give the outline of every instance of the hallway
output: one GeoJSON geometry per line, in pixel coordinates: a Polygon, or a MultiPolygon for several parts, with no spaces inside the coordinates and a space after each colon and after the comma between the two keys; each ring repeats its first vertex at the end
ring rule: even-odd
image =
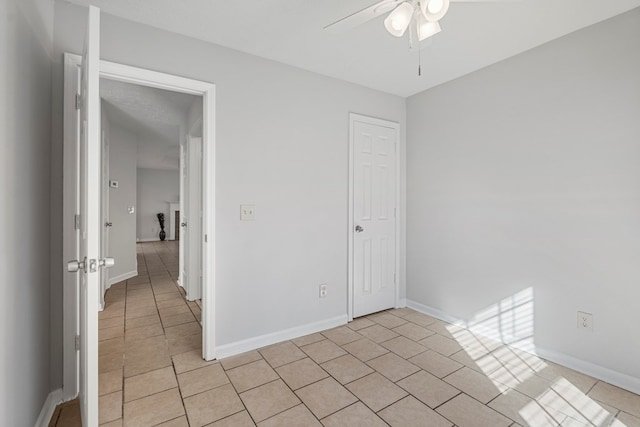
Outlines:
{"type": "Polygon", "coordinates": [[[138,244],[138,276],[113,286],[106,294],[105,310],[99,314],[99,362],[100,424],[124,418],[131,422],[177,406],[182,410],[182,401],[177,389],[176,377],[172,364],[172,356],[187,354],[199,359],[201,354],[202,332],[199,322],[200,310],[196,303],[185,301],[182,288],[174,284],[178,277],[178,241],[166,241],[138,244]],[[159,386],[160,390],[173,389],[155,396],[159,386]]]}
{"type": "MultiPolygon", "coordinates": [[[[146,424],[156,414],[174,410],[178,416],[184,412],[176,375],[184,364],[206,364],[201,358],[202,331],[200,326],[201,310],[196,302],[189,302],[184,299],[184,290],[175,284],[178,276],[178,241],[137,243],[138,276],[113,285],[105,294],[105,310],[99,313],[99,420],[101,425],[121,425],[123,418],[132,424],[146,424]]],[[[76,403],[57,408],[51,425],[67,426],[74,425],[73,419],[77,417],[79,426],[79,410],[76,403]]]]}

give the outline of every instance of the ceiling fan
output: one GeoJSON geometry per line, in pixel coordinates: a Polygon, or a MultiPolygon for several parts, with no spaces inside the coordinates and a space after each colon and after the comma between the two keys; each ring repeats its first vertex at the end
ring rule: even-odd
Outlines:
{"type": "Polygon", "coordinates": [[[441,28],[439,22],[448,11],[450,2],[510,1],[508,0],[382,0],[377,3],[338,20],[324,27],[326,31],[339,32],[353,28],[388,12],[389,14],[384,21],[384,26],[390,34],[396,37],[402,37],[410,26],[410,47],[413,47],[413,37],[417,37],[420,42],[440,32],[441,28]]]}

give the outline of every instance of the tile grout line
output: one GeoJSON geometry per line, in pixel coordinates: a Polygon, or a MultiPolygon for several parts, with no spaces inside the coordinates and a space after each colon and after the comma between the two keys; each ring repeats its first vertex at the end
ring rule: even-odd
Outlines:
{"type": "MultiPolygon", "coordinates": [[[[173,372],[177,390],[180,397],[180,402],[183,412],[183,416],[188,420],[188,414],[186,410],[185,401],[178,377],[173,359],[173,355],[169,353],[169,357],[171,361],[171,367],[173,372]]],[[[154,298],[154,302],[156,306],[157,315],[160,320],[160,324],[162,328],[165,341],[167,344],[167,348],[169,345],[168,340],[166,334],[166,329],[160,315],[160,309],[158,306],[157,296],[150,275],[149,278],[151,284],[151,288],[154,298]]],[[[164,267],[166,268],[165,260],[160,257],[160,259],[164,267]]],[[[170,277],[171,277],[168,267],[166,270],[170,277]]],[[[160,424],[168,421],[162,421],[160,424]]],[[[146,257],[145,259],[145,265],[146,263],[146,257]]],[[[172,280],[173,283],[173,277],[172,280]]]]}
{"type": "MultiPolygon", "coordinates": [[[[320,420],[300,397],[289,385],[280,375],[277,371],[262,354],[259,350],[258,351],[265,361],[274,371],[278,376],[279,378],[291,392],[300,402],[299,404],[280,412],[281,413],[289,410],[296,407],[301,404],[311,413],[314,418],[320,422],[320,420]]],[[[333,378],[330,373],[323,369],[321,365],[311,358],[303,350],[290,340],[286,341],[283,343],[290,342],[297,348],[304,353],[306,357],[291,362],[280,366],[278,368],[297,362],[306,358],[313,361],[315,364],[332,378],[333,378]]],[[[313,382],[299,388],[297,389],[299,390],[310,385],[315,384],[327,378],[328,377],[313,382]]],[[[267,418],[268,419],[279,414],[275,414],[271,417],[267,418]]],[[[264,420],[260,422],[267,421],[264,420]]]]}
{"type": "MultiPolygon", "coordinates": [[[[300,405],[300,404],[304,406],[312,415],[319,423],[320,420],[300,397],[289,385],[280,375],[272,365],[264,357],[258,350],[261,355],[267,364],[275,371],[279,378],[300,402],[299,404],[273,415],[267,419],[273,418],[275,416],[279,414],[287,411],[300,405]]],[[[289,340],[283,342],[290,342],[306,355],[306,357],[313,361],[316,365],[326,373],[329,376],[308,384],[297,389],[299,390],[306,387],[310,386],[310,385],[319,383],[319,382],[328,379],[326,378],[331,378],[339,384],[344,387],[344,386],[328,372],[317,362],[311,358],[299,347],[296,344],[289,340]]],[[[280,366],[279,367],[285,366],[305,359],[303,358],[280,366]]],[[[321,418],[323,419],[333,414],[333,413],[321,418]]],[[[338,412],[345,408],[341,408],[340,410],[334,412],[338,412]]],[[[353,395],[348,389],[347,391],[353,395]]],[[[267,421],[266,420],[260,421],[262,422],[267,421]]],[[[278,380],[274,380],[273,382],[278,380]]],[[[354,402],[354,404],[356,403],[358,402],[354,402]]],[[[359,399],[356,400],[359,401],[359,399]]],[[[277,345],[279,344],[274,344],[277,345]]]]}
{"type": "MultiPolygon", "coordinates": [[[[221,364],[222,369],[229,381],[229,383],[233,389],[241,403],[244,409],[247,413],[255,425],[257,425],[257,423],[254,418],[252,414],[249,411],[240,395],[242,393],[239,393],[236,387],[233,383],[229,377],[226,372],[227,372],[221,364]]],[[[243,411],[239,411],[234,413],[222,418],[222,419],[227,418],[236,414],[243,411]]],[[[249,364],[248,362],[247,364],[242,365],[240,366],[245,366],[249,364]]],[[[211,423],[216,422],[220,420],[216,420],[211,423]]],[[[252,363],[254,362],[249,362],[252,363]]]]}
{"type": "MultiPolygon", "coordinates": [[[[183,415],[179,416],[186,416],[186,411],[184,406],[184,402],[179,385],[172,358],[171,359],[171,365],[176,383],[176,387],[154,393],[126,402],[125,401],[125,387],[124,383],[126,379],[124,376],[124,366],[123,369],[123,377],[122,392],[123,402],[122,419],[124,422],[124,407],[125,403],[130,403],[151,396],[177,388],[180,398],[183,411],[183,415]]],[[[157,317],[160,323],[166,343],[166,335],[164,326],[161,321],[160,316],[159,309],[157,305],[156,295],[150,273],[148,267],[147,256],[143,246],[142,249],[142,256],[141,256],[146,272],[145,276],[149,284],[155,307],[157,317]]],[[[130,285],[127,280],[125,284],[125,325],[124,330],[125,351],[124,355],[126,355],[126,308],[129,295],[128,294],[130,285]]],[[[171,278],[170,272],[166,264],[167,260],[158,255],[158,257],[163,266],[171,278]]],[[[130,377],[128,378],[133,378],[137,376],[146,374],[149,372],[144,372],[130,377]]],[[[157,254],[155,246],[153,251],[157,254]]],[[[142,284],[146,283],[143,278],[142,284]]],[[[161,335],[155,335],[151,337],[160,336],[161,335]]],[[[130,330],[134,330],[138,328],[133,328],[130,330]]]]}
{"type": "MultiPolygon", "coordinates": [[[[123,349],[121,369],[122,374],[121,393],[122,402],[121,403],[121,418],[124,423],[125,415],[125,365],[126,355],[126,332],[127,320],[126,318],[129,287],[128,279],[125,283],[124,308],[123,315],[124,319],[123,324],[123,349]]],[[[148,272],[146,264],[146,259],[145,262],[145,269],[148,272]]],[[[144,256],[142,258],[144,261],[144,256]]]]}
{"type": "MultiPolygon", "coordinates": [[[[321,419],[325,420],[329,417],[341,411],[358,404],[359,403],[363,403],[361,404],[370,410],[371,410],[374,415],[385,424],[385,425],[390,426],[390,424],[380,416],[380,415],[358,398],[357,401],[326,416],[321,419]]],[[[394,404],[398,402],[395,402],[390,405],[387,406],[390,406],[394,404]]],[[[401,400],[400,398],[398,401],[401,400]]]]}

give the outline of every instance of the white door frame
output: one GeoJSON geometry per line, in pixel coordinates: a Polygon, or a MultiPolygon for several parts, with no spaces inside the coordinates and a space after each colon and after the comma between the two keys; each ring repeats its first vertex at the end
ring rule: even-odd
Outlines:
{"type": "Polygon", "coordinates": [[[187,136],[181,138],[180,147],[180,188],[179,199],[180,221],[177,227],[180,227],[179,254],[179,261],[178,284],[186,290],[185,263],[185,254],[186,248],[184,231],[182,225],[185,221],[186,190],[186,153],[186,144],[187,136]]]}
{"type": "MultiPolygon", "coordinates": [[[[203,100],[203,210],[203,232],[205,236],[203,243],[203,296],[202,324],[203,328],[203,358],[207,360],[216,359],[215,322],[215,240],[208,241],[210,236],[215,236],[215,90],[214,84],[106,61],[100,61],[100,77],[118,81],[200,96],[203,100]]],[[[63,281],[64,291],[63,302],[63,396],[66,401],[72,399],[78,394],[78,359],[75,347],[75,336],[78,328],[76,275],[65,274],[63,281]]],[[[79,124],[75,102],[78,69],[81,63],[81,56],[65,53],[64,58],[65,69],[64,80],[64,151],[63,162],[65,171],[75,171],[75,158],[78,154],[74,148],[79,124]]],[[[76,203],[75,184],[77,177],[64,172],[63,181],[63,224],[63,259],[76,259],[74,219],[76,203]]]]}
{"type": "Polygon", "coordinates": [[[175,215],[176,211],[180,211],[180,204],[178,203],[170,203],[170,209],[169,207],[170,212],[169,231],[168,241],[169,240],[176,240],[176,235],[177,227],[180,227],[180,223],[176,224],[175,221],[175,215]]]}
{"type": "Polygon", "coordinates": [[[396,279],[394,284],[395,288],[395,296],[394,307],[398,308],[400,303],[400,238],[400,149],[400,124],[396,122],[386,120],[353,113],[349,113],[349,172],[348,209],[348,272],[347,281],[348,285],[347,302],[347,311],[348,321],[353,321],[354,285],[354,258],[353,254],[354,248],[354,166],[354,144],[355,142],[354,127],[355,122],[360,122],[394,129],[396,134],[396,141],[395,143],[398,148],[396,151],[395,178],[395,236],[395,262],[394,271],[396,279]]]}
{"type": "MultiPolygon", "coordinates": [[[[102,165],[101,178],[102,194],[100,210],[101,210],[101,250],[100,259],[108,257],[110,252],[110,233],[111,229],[106,225],[110,220],[110,187],[109,183],[110,171],[110,149],[109,142],[104,127],[101,131],[101,161],[102,165]]],[[[100,269],[102,289],[100,289],[99,302],[99,311],[104,310],[105,304],[104,296],[107,290],[110,286],[109,279],[110,276],[108,268],[100,269]]]]}

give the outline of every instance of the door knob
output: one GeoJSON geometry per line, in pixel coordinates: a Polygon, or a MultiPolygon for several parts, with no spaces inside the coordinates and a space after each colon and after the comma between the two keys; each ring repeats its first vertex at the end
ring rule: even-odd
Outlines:
{"type": "Polygon", "coordinates": [[[362,226],[358,225],[356,225],[355,230],[355,232],[360,233],[364,231],[364,228],[362,226]]]}
{"type": "Polygon", "coordinates": [[[105,225],[105,227],[112,227],[113,223],[112,225],[112,222],[106,222],[105,225]]]}
{"type": "Polygon", "coordinates": [[[186,222],[182,222],[181,225],[181,227],[186,227],[187,225],[187,223],[186,222]]]}
{"type": "Polygon", "coordinates": [[[114,258],[110,257],[105,257],[99,261],[99,265],[100,267],[109,268],[113,267],[115,265],[115,261],[114,258]]]}
{"type": "Polygon", "coordinates": [[[69,272],[73,273],[82,270],[86,272],[86,256],[83,261],[74,260],[70,261],[67,262],[67,272],[69,272]]]}

